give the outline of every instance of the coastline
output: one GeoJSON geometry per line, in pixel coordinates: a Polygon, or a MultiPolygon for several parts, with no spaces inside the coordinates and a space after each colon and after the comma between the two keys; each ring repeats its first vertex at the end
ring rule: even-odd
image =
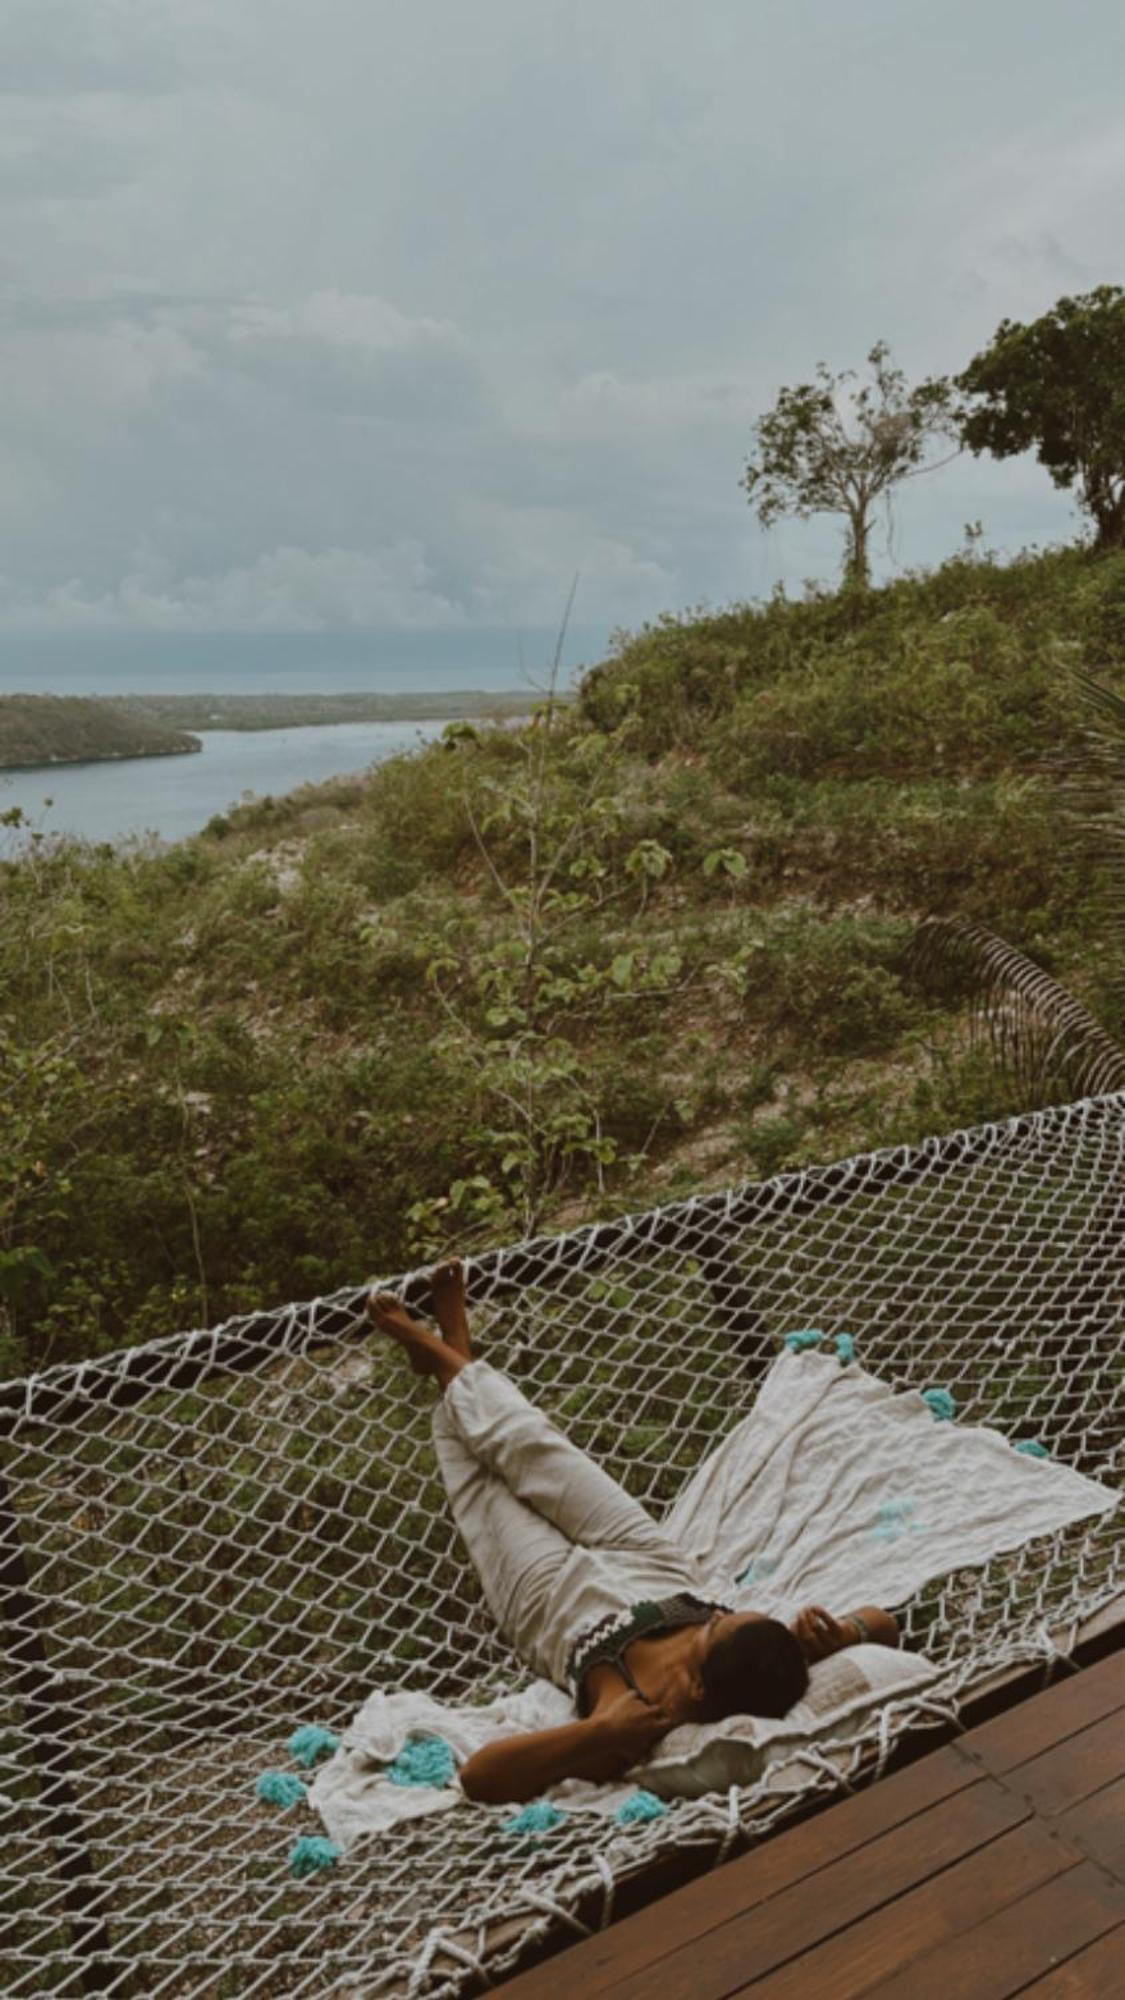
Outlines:
{"type": "Polygon", "coordinates": [[[280,799],[301,789],[343,780],[355,784],[374,765],[440,735],[446,717],[427,721],[350,722],[326,727],[303,726],[265,731],[219,729],[200,732],[200,755],[105,757],[0,770],[0,819],[17,810],[30,831],[114,844],[146,833],[170,844],[201,832],[214,817],[225,815],[249,799],[280,799]]]}
{"type": "Polygon", "coordinates": [[[330,725],[351,722],[386,722],[502,719],[529,714],[540,697],[472,689],[460,691],[427,690],[380,693],[333,692],[201,694],[187,693],[95,696],[125,716],[184,730],[232,729],[251,730],[330,725]]]}
{"type": "Polygon", "coordinates": [[[80,696],[0,694],[0,771],[16,773],[199,753],[203,747],[199,734],[218,730],[250,733],[347,724],[515,720],[528,715],[539,697],[472,691],[381,694],[185,694],[80,696]]]}

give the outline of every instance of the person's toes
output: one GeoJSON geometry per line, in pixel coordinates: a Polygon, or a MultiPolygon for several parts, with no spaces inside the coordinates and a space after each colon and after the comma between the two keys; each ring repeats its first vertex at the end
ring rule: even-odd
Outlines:
{"type": "Polygon", "coordinates": [[[444,1260],[435,1267],[432,1274],[432,1286],[435,1293],[451,1294],[455,1295],[464,1292],[464,1264],[460,1256],[444,1260]]]}
{"type": "Polygon", "coordinates": [[[393,1294],[373,1291],[367,1295],[367,1310],[371,1318],[381,1325],[387,1323],[398,1324],[407,1318],[402,1302],[393,1294]]]}
{"type": "Polygon", "coordinates": [[[470,1358],[470,1335],[468,1318],[464,1263],[460,1257],[452,1257],[435,1266],[431,1275],[431,1294],[435,1316],[448,1343],[465,1359],[470,1358]]]}

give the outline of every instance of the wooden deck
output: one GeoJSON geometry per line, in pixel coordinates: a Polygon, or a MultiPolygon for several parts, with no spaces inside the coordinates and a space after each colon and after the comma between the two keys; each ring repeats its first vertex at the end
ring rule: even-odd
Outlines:
{"type": "Polygon", "coordinates": [[[752,1992],[756,2000],[847,2000],[862,1994],[894,2000],[997,2000],[1025,1992],[1040,2000],[1109,2000],[1125,1995],[1125,1649],[1012,1708],[874,1786],[830,1808],[503,1986],[504,2000],[723,2000],[752,1992]]]}

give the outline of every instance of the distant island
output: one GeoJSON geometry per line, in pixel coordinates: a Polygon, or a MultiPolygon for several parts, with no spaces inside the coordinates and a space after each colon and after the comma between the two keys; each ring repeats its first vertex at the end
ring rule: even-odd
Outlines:
{"type": "Polygon", "coordinates": [[[105,697],[106,702],[125,716],[184,730],[232,729],[250,731],[359,722],[458,720],[528,715],[539,697],[535,693],[501,694],[482,690],[373,693],[152,694],[105,697]]]}
{"type": "Polygon", "coordinates": [[[202,750],[199,738],[154,716],[125,714],[116,704],[100,698],[50,695],[14,694],[0,697],[0,770],[143,757],[188,754],[202,750]]]}
{"type": "Polygon", "coordinates": [[[191,753],[203,748],[196,732],[217,729],[252,731],[331,724],[506,718],[528,714],[535,696],[470,691],[382,694],[156,694],[88,697],[22,694],[0,695],[0,770],[191,753]]]}

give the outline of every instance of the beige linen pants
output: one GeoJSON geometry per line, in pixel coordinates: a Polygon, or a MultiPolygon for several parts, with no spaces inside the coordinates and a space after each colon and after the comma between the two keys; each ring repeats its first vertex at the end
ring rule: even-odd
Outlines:
{"type": "Polygon", "coordinates": [[[456,1376],[435,1410],[433,1428],[435,1447],[454,1517],[479,1576],[486,1600],[502,1633],[533,1670],[568,1689],[567,1662],[577,1640],[604,1617],[618,1615],[642,1599],[659,1599],[681,1591],[707,1592],[702,1566],[678,1548],[637,1502],[535,1409],[511,1381],[482,1361],[473,1361],[456,1376]]]}

